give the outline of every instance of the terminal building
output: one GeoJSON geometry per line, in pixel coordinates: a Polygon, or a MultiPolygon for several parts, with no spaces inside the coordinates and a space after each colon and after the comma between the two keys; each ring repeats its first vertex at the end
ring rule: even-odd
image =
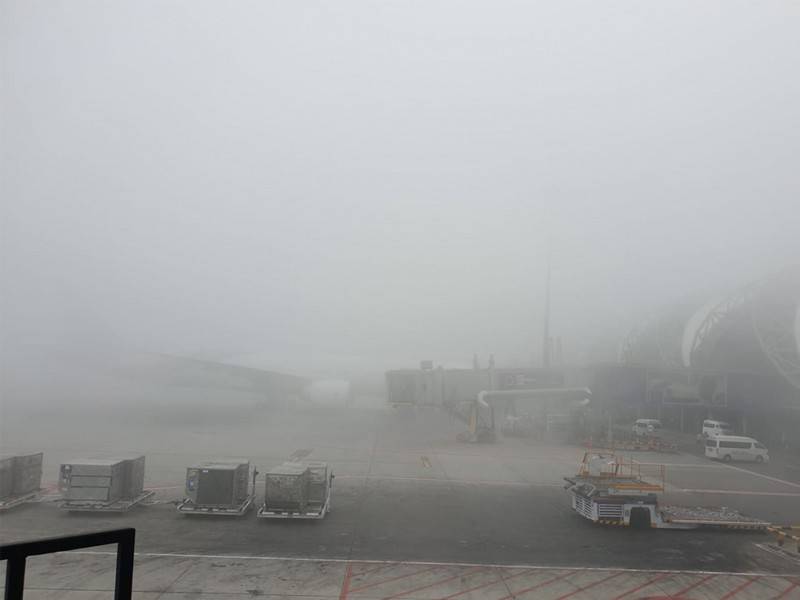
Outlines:
{"type": "Polygon", "coordinates": [[[660,418],[667,426],[689,433],[699,433],[702,419],[713,418],[730,422],[739,433],[753,436],[774,446],[800,448],[800,268],[794,268],[738,289],[729,295],[704,301],[682,303],[636,329],[625,339],[619,362],[548,368],[496,368],[492,363],[486,368],[460,369],[435,368],[426,360],[419,369],[389,371],[386,375],[387,397],[391,404],[446,405],[472,399],[482,390],[527,389],[585,386],[593,390],[588,422],[599,428],[610,421],[621,422],[645,417],[660,418]]]}
{"type": "Polygon", "coordinates": [[[696,421],[711,417],[730,422],[738,431],[772,443],[797,446],[800,442],[800,291],[800,268],[793,268],[745,286],[728,295],[699,302],[679,305],[631,332],[623,344],[621,362],[628,367],[642,369],[646,374],[645,416],[658,416],[690,431],[697,428],[696,421]]]}

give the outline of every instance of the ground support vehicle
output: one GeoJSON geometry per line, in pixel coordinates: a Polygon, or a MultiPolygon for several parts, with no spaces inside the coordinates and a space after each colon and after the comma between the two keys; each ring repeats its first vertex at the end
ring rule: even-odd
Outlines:
{"type": "Polygon", "coordinates": [[[69,511],[98,512],[124,512],[154,496],[155,491],[143,489],[145,462],[145,457],[140,455],[122,457],[79,459],[61,465],[59,486],[64,497],[58,508],[69,511]]]}
{"type": "Polygon", "coordinates": [[[769,462],[769,458],[768,449],[762,444],[753,438],[742,436],[732,436],[720,435],[707,438],[704,443],[705,447],[705,456],[712,459],[717,459],[726,462],[730,462],[734,460],[749,461],[753,461],[759,463],[769,462]]]}
{"type": "Polygon", "coordinates": [[[586,452],[577,476],[565,478],[573,510],[588,520],[605,525],[609,525],[664,529],[694,529],[702,527],[733,529],[765,530],[770,526],[768,522],[743,515],[732,509],[721,507],[693,507],[660,504],[658,494],[664,491],[665,465],[643,465],[634,461],[625,464],[612,454],[595,454],[586,452]]]}
{"type": "Polygon", "coordinates": [[[656,419],[638,419],[634,424],[631,431],[637,436],[645,436],[657,434],[662,427],[660,420],[656,419]]]}
{"type": "Polygon", "coordinates": [[[784,549],[787,539],[794,543],[796,552],[800,555],[800,525],[781,526],[768,527],[768,531],[776,537],[776,541],[779,548],[784,549]]]}
{"type": "Polygon", "coordinates": [[[323,519],[331,509],[331,492],[334,475],[326,463],[313,461],[307,462],[286,462],[266,473],[265,482],[265,500],[257,513],[257,518],[284,519],[323,519]]]}
{"type": "Polygon", "coordinates": [[[238,459],[224,459],[205,462],[187,469],[185,490],[187,495],[177,506],[177,511],[182,514],[193,515],[244,516],[255,503],[255,480],[258,473],[255,469],[252,475],[252,491],[250,487],[250,461],[238,459]]]}
{"type": "Polygon", "coordinates": [[[707,419],[703,421],[701,435],[703,438],[714,437],[720,435],[734,435],[733,427],[726,422],[707,419]]]}

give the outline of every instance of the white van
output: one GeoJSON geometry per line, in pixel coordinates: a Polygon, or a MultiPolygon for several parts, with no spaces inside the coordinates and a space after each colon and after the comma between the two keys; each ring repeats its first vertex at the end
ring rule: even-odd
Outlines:
{"type": "Polygon", "coordinates": [[[766,447],[755,439],[741,436],[719,435],[719,436],[707,438],[705,442],[705,453],[706,457],[714,459],[720,459],[726,462],[734,460],[751,461],[762,463],[768,462],[769,458],[768,451],[766,447]]]}
{"type": "Polygon", "coordinates": [[[634,424],[632,430],[634,434],[638,436],[655,435],[659,432],[662,427],[662,425],[660,421],[656,419],[638,419],[634,424]]]}
{"type": "Polygon", "coordinates": [[[702,435],[705,438],[723,435],[733,435],[734,431],[732,426],[726,422],[713,420],[703,420],[702,435]]]}

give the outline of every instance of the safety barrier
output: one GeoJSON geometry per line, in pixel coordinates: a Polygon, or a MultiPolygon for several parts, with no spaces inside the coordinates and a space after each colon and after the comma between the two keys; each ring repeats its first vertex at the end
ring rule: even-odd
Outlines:
{"type": "Polygon", "coordinates": [[[792,531],[800,531],[800,525],[794,525],[796,526],[772,527],[768,527],[767,530],[776,536],[778,546],[782,548],[785,546],[787,539],[794,542],[797,552],[800,553],[800,536],[793,534],[792,531]]]}

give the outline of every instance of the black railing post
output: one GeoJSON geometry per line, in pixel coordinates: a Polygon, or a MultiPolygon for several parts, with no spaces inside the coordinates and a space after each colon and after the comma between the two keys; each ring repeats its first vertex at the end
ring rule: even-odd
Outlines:
{"type": "Polygon", "coordinates": [[[118,542],[116,563],[115,600],[126,600],[132,597],[134,558],[135,529],[124,530],[124,534],[119,543],[118,542]]]}
{"type": "Polygon", "coordinates": [[[68,551],[91,547],[117,544],[116,573],[114,595],[115,600],[130,600],[132,596],[134,558],[135,528],[122,529],[12,543],[0,545],[0,561],[6,560],[5,600],[23,600],[26,562],[27,557],[68,551]]]}
{"type": "Polygon", "coordinates": [[[5,600],[23,600],[24,583],[26,560],[25,556],[15,556],[7,560],[5,584],[5,600]]]}

